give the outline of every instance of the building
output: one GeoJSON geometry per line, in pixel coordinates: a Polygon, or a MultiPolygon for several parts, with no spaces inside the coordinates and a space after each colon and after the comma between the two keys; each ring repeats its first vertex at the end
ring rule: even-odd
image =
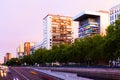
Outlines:
{"type": "Polygon", "coordinates": [[[8,62],[6,60],[6,56],[4,56],[4,63],[8,62]]]}
{"type": "Polygon", "coordinates": [[[30,53],[30,42],[25,42],[24,45],[24,53],[25,55],[29,55],[30,53]]]}
{"type": "Polygon", "coordinates": [[[95,11],[97,12],[93,11],[85,11],[83,12],[82,12],[74,17],[73,19],[74,21],[78,21],[79,22],[78,37],[79,38],[83,38],[87,36],[91,36],[95,34],[99,34],[104,35],[106,34],[106,29],[109,25],[110,21],[109,23],[110,19],[109,21],[109,12],[105,11],[95,11]]]}
{"type": "Polygon", "coordinates": [[[35,45],[37,43],[33,42],[25,42],[24,45],[24,55],[29,55],[30,53],[31,47],[35,45]]]}
{"type": "Polygon", "coordinates": [[[6,53],[6,61],[10,60],[12,57],[12,53],[6,53]]]}
{"type": "Polygon", "coordinates": [[[44,45],[44,41],[40,41],[42,42],[39,42],[32,46],[30,50],[30,54],[31,54],[36,50],[41,48],[45,48],[44,45]]]}
{"type": "Polygon", "coordinates": [[[6,53],[6,55],[4,57],[4,63],[5,63],[11,59],[12,57],[12,53],[6,53]]]}
{"type": "Polygon", "coordinates": [[[18,48],[17,47],[17,52],[18,58],[22,58],[24,55],[24,44],[20,44],[18,48]]]}
{"type": "Polygon", "coordinates": [[[110,9],[110,24],[114,23],[117,18],[118,18],[118,15],[120,15],[120,4],[119,4],[115,6],[110,9]]]}
{"type": "Polygon", "coordinates": [[[35,45],[37,43],[35,42],[25,42],[24,44],[20,44],[18,48],[17,47],[17,52],[18,58],[21,58],[25,55],[29,55],[30,53],[31,47],[35,45]]]}
{"type": "Polygon", "coordinates": [[[66,16],[56,15],[48,14],[43,20],[44,32],[43,30],[44,34],[43,32],[44,36],[44,41],[43,39],[44,43],[44,47],[47,49],[51,49],[51,48],[54,44],[57,45],[62,44],[60,43],[71,44],[73,41],[73,37],[72,24],[73,22],[71,17],[66,16]]]}

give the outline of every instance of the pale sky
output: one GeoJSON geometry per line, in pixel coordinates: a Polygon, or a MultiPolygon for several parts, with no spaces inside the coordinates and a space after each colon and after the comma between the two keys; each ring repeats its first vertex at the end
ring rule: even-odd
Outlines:
{"type": "Polygon", "coordinates": [[[118,4],[120,4],[120,0],[0,0],[0,62],[2,61],[3,63],[3,58],[5,54],[6,53],[8,52],[13,53],[14,56],[16,56],[16,48],[20,45],[18,44],[23,43],[29,41],[36,42],[40,42],[43,38],[43,18],[48,14],[57,14],[61,15],[70,16],[72,17],[81,12],[85,10],[90,10],[94,11],[101,10],[108,10],[112,7],[118,4]]]}

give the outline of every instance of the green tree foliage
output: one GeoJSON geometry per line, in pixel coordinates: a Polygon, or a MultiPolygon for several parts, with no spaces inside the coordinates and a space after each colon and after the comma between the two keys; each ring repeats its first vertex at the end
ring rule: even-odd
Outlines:
{"type": "Polygon", "coordinates": [[[34,60],[32,55],[25,55],[22,60],[21,60],[23,64],[26,63],[28,65],[33,65],[34,64],[34,60]]]}
{"type": "Polygon", "coordinates": [[[45,58],[44,58],[47,51],[44,49],[38,49],[38,51],[37,49],[33,55],[33,57],[36,63],[41,64],[45,62],[45,58]]]}
{"type": "Polygon", "coordinates": [[[120,51],[120,17],[119,15],[118,20],[116,20],[113,24],[108,27],[107,31],[107,35],[105,40],[104,49],[107,55],[106,54],[107,58],[108,59],[115,60],[116,58],[120,56],[119,49],[120,51]]]}
{"type": "Polygon", "coordinates": [[[5,63],[7,64],[5,65],[12,66],[17,66],[21,65],[21,61],[17,58],[13,58],[11,59],[5,63]]]}

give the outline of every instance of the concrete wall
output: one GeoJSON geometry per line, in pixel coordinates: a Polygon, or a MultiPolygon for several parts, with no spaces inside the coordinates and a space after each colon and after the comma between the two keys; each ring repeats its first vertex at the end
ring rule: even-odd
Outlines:
{"type": "Polygon", "coordinates": [[[106,30],[107,28],[110,24],[110,17],[109,13],[100,13],[100,33],[101,35],[105,35],[106,34],[106,30]]]}

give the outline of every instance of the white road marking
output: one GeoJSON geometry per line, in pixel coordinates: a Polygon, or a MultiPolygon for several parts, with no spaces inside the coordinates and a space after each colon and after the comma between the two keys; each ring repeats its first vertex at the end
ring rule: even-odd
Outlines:
{"type": "Polygon", "coordinates": [[[18,78],[14,78],[13,80],[20,80],[18,78]]]}
{"type": "Polygon", "coordinates": [[[23,77],[27,80],[31,80],[29,79],[25,76],[16,70],[12,68],[13,70],[23,77]]]}

